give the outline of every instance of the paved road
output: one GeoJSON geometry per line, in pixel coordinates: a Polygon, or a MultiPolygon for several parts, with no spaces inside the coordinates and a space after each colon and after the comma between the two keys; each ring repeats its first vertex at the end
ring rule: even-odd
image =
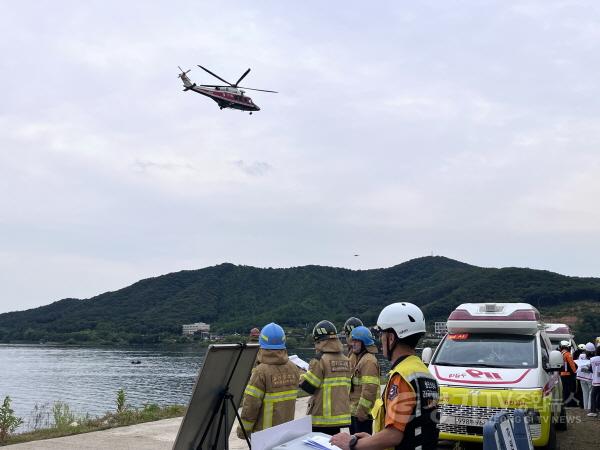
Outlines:
{"type": "MultiPolygon", "coordinates": [[[[13,445],[9,446],[10,450],[171,450],[181,422],[181,418],[173,418],[159,421],[66,437],[13,445]]],[[[590,448],[595,448],[600,440],[600,419],[586,417],[582,410],[575,408],[567,409],[570,424],[567,431],[558,433],[558,439],[562,446],[563,450],[580,450],[590,448]]],[[[237,438],[233,429],[229,441],[231,450],[247,450],[245,442],[237,438]]],[[[296,407],[296,419],[305,416],[307,397],[298,400],[296,407]]],[[[453,444],[438,447],[445,450],[452,449],[453,444]]]]}
{"type": "MultiPolygon", "coordinates": [[[[173,418],[164,420],[94,432],[65,437],[12,445],[8,448],[16,450],[171,450],[177,434],[182,418],[173,418]]],[[[247,450],[246,442],[236,437],[235,426],[229,438],[230,450],[247,450]]],[[[297,400],[295,419],[305,416],[308,396],[297,400]]]]}

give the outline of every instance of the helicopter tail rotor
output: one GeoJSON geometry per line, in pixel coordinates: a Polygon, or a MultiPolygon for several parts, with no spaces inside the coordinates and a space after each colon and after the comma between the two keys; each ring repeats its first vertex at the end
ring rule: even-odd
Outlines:
{"type": "Polygon", "coordinates": [[[189,78],[187,77],[187,73],[189,73],[191,69],[184,71],[181,67],[177,66],[181,72],[178,76],[182,81],[184,86],[184,91],[186,91],[195,87],[196,85],[197,84],[191,82],[189,78]]]}
{"type": "Polygon", "coordinates": [[[181,72],[178,76],[178,77],[183,79],[183,77],[187,75],[187,74],[192,70],[190,69],[186,71],[184,71],[179,65],[178,67],[181,72]]]}

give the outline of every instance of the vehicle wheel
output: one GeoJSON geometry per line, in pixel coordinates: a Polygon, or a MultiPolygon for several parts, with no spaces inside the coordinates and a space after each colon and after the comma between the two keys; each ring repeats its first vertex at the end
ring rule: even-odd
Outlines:
{"type": "Polygon", "coordinates": [[[556,430],[561,431],[566,431],[567,429],[567,421],[566,412],[564,406],[561,406],[561,409],[560,414],[558,420],[555,425],[556,430]]]}
{"type": "Polygon", "coordinates": [[[551,422],[548,443],[547,442],[546,446],[541,447],[541,450],[560,450],[557,442],[555,425],[554,427],[551,422]]]}

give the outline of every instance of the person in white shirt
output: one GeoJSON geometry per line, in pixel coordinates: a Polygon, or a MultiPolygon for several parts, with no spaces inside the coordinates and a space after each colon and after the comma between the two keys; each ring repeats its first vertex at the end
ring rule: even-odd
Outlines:
{"type": "Polygon", "coordinates": [[[592,371],[592,386],[590,408],[590,413],[586,414],[589,416],[596,417],[600,408],[600,346],[596,347],[595,355],[590,359],[590,363],[592,371]]]}
{"type": "Polygon", "coordinates": [[[575,361],[577,368],[576,376],[581,388],[583,404],[583,408],[589,412],[590,408],[590,398],[592,383],[591,363],[589,358],[593,356],[595,348],[593,344],[589,343],[590,347],[584,348],[584,350],[575,361]],[[591,347],[591,351],[586,350],[591,347]]]}

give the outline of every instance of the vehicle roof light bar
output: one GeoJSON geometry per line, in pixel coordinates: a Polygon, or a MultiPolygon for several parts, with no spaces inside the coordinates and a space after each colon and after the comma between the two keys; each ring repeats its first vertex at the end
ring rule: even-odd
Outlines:
{"type": "MultiPolygon", "coordinates": [[[[448,321],[455,320],[493,321],[539,321],[540,319],[539,312],[535,310],[525,310],[523,309],[517,310],[507,315],[473,315],[468,311],[464,309],[457,309],[450,314],[448,321]]],[[[491,312],[490,310],[485,312],[491,312]]]]}

